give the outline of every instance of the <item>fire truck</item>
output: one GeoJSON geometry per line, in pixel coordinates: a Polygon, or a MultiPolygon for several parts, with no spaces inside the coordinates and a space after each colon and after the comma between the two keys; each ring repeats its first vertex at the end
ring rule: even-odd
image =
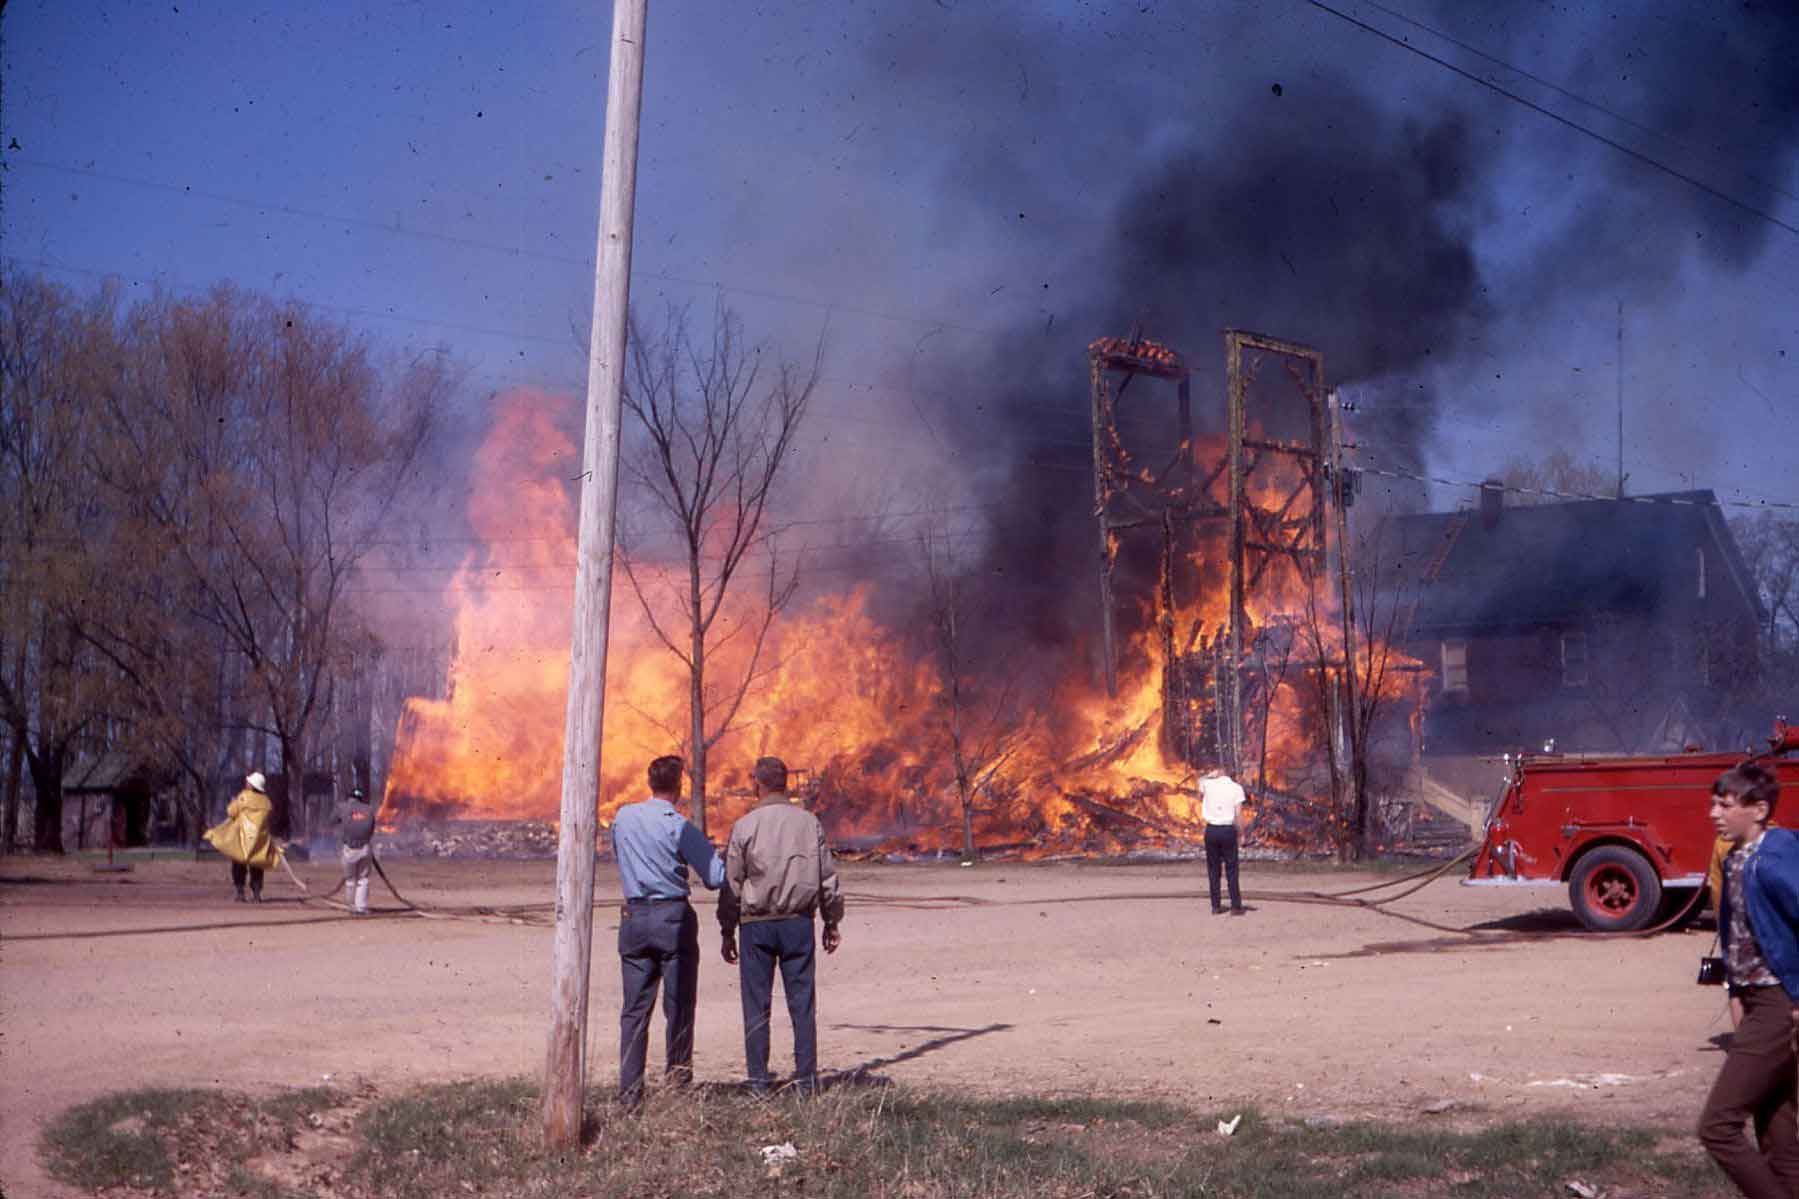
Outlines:
{"type": "MultiPolygon", "coordinates": [[[[1465,886],[1567,886],[1573,912],[1589,930],[1618,932],[1638,930],[1685,907],[1705,884],[1716,837],[1708,812],[1711,784],[1721,773],[1745,761],[1745,754],[1694,751],[1668,756],[1522,755],[1513,759],[1509,779],[1488,820],[1485,834],[1465,886]]],[[[1752,757],[1777,772],[1784,801],[1776,813],[1776,823],[1799,819],[1799,727],[1778,723],[1768,749],[1752,757]]]]}

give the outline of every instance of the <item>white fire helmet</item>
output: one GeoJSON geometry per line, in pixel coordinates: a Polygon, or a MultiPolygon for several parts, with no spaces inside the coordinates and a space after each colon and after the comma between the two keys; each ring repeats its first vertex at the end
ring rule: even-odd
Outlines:
{"type": "Polygon", "coordinates": [[[246,776],[245,781],[249,788],[258,792],[264,792],[266,784],[265,776],[260,772],[252,772],[246,776]]]}

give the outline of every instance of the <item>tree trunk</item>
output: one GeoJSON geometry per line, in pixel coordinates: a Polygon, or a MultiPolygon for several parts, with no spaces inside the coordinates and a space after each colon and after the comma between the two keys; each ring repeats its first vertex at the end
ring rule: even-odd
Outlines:
{"type": "MultiPolygon", "coordinates": [[[[971,862],[978,859],[974,840],[972,814],[973,799],[968,761],[963,746],[961,679],[959,673],[952,676],[950,684],[950,737],[958,796],[960,802],[963,828],[963,861],[971,862]]],[[[954,615],[952,610],[949,620],[952,642],[954,637],[954,615]]]]}
{"type": "Polygon", "coordinates": [[[704,704],[705,633],[701,621],[701,607],[700,568],[697,556],[690,556],[691,667],[690,674],[690,803],[693,822],[703,835],[708,835],[707,812],[707,744],[704,704]]]}
{"type": "Polygon", "coordinates": [[[310,838],[312,827],[305,788],[305,758],[297,738],[282,736],[280,745],[285,794],[279,800],[274,823],[279,835],[303,842],[310,838]]]}
{"type": "Polygon", "coordinates": [[[966,773],[958,771],[957,783],[961,804],[963,831],[963,848],[962,861],[973,862],[978,860],[978,852],[975,844],[972,818],[973,796],[966,773]]]}
{"type": "MultiPolygon", "coordinates": [[[[23,728],[11,728],[3,812],[0,816],[0,853],[11,854],[17,845],[18,813],[26,735],[23,728]]],[[[15,656],[12,685],[15,694],[22,693],[26,678],[25,673],[26,664],[25,647],[21,644],[15,656]]]]}
{"type": "Polygon", "coordinates": [[[47,755],[27,755],[35,794],[34,817],[34,848],[39,852],[61,854],[65,852],[62,833],[63,813],[64,750],[59,749],[47,755]]]}
{"type": "Polygon", "coordinates": [[[11,854],[17,845],[18,814],[22,777],[24,750],[24,738],[14,729],[10,738],[3,810],[0,814],[0,853],[11,854]]]}
{"type": "MultiPolygon", "coordinates": [[[[1351,740],[1350,784],[1352,788],[1354,808],[1354,843],[1357,859],[1363,859],[1371,854],[1371,842],[1378,831],[1372,818],[1371,803],[1368,785],[1368,729],[1365,723],[1361,729],[1352,729],[1351,740]]],[[[1372,721],[1372,715],[1363,713],[1362,721],[1372,721]]]]}
{"type": "Polygon", "coordinates": [[[209,795],[205,780],[190,766],[185,768],[189,786],[177,788],[175,801],[181,822],[183,843],[196,848],[200,845],[200,835],[209,825],[209,795]]]}

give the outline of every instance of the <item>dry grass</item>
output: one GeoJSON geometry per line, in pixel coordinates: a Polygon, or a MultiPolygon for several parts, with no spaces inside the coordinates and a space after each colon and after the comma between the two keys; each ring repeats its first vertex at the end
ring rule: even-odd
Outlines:
{"type": "Polygon", "coordinates": [[[1607,1196],[1724,1196],[1732,1193],[1695,1147],[1648,1130],[1590,1128],[1540,1120],[1478,1128],[1362,1123],[1320,1128],[1267,1121],[1251,1110],[1230,1138],[1216,1133],[1217,1116],[1154,1103],[1083,1100],[984,1100],[919,1093],[878,1084],[842,1085],[815,1097],[758,1100],[726,1087],[654,1092],[642,1112],[627,1114],[594,1092],[586,1147],[561,1157],[539,1147],[535,1087],[520,1080],[473,1080],[395,1093],[305,1091],[258,1100],[209,1092],[134,1091],[84,1104],[57,1119],[41,1149],[52,1175],[93,1193],[267,1199],[437,1199],[442,1196],[733,1196],[766,1192],[883,1199],[1115,1199],[1183,1196],[1275,1198],[1567,1195],[1567,1182],[1579,1179],[1607,1196]],[[771,1166],[762,1150],[787,1144],[795,1151],[785,1162],[771,1166]]]}

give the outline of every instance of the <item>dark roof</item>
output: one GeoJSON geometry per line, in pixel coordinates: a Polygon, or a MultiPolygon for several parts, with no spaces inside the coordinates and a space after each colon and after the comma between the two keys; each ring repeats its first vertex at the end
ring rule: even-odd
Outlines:
{"type": "Polygon", "coordinates": [[[116,751],[105,751],[97,756],[79,755],[69,764],[64,774],[63,789],[65,794],[113,791],[132,782],[139,772],[137,762],[129,755],[116,751]]]}
{"type": "Polygon", "coordinates": [[[1691,551],[1696,546],[1710,547],[1708,586],[1733,587],[1756,612],[1760,607],[1736,546],[1711,491],[1703,490],[1612,500],[1579,501],[1504,508],[1489,526],[1478,509],[1394,517],[1381,551],[1409,585],[1417,585],[1449,541],[1449,550],[1432,582],[1421,587],[1411,623],[1413,630],[1555,624],[1599,613],[1648,614],[1660,609],[1675,586],[1692,587],[1697,567],[1691,551]]]}

